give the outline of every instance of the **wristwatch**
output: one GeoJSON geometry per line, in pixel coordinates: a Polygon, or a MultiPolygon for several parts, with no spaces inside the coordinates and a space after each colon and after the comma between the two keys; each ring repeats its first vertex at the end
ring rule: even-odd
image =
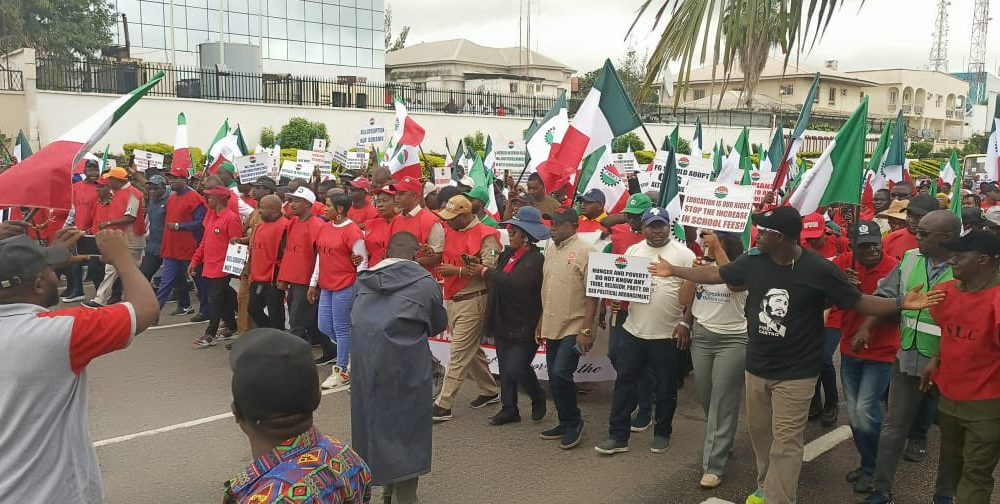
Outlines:
{"type": "Polygon", "coordinates": [[[590,336],[591,334],[591,329],[589,328],[585,328],[580,331],[580,334],[584,336],[590,336]]]}

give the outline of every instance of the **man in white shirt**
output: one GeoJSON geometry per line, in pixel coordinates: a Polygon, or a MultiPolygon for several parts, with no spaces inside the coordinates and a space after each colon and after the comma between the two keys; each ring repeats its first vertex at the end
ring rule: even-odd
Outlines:
{"type": "MultiPolygon", "coordinates": [[[[653,276],[650,303],[630,303],[628,317],[623,327],[624,333],[619,345],[616,368],[618,375],[616,381],[609,423],[609,438],[594,448],[597,452],[607,455],[628,451],[632,411],[637,405],[637,386],[647,367],[652,367],[655,379],[655,416],[651,452],[664,453],[668,447],[677,400],[677,369],[679,365],[680,345],[675,336],[675,328],[683,323],[683,307],[679,301],[678,295],[683,282],[653,276]]],[[[696,255],[682,244],[670,239],[670,219],[666,209],[654,207],[646,210],[642,217],[642,229],[645,240],[629,247],[624,255],[655,260],[659,257],[676,264],[692,265],[696,255]]]]}

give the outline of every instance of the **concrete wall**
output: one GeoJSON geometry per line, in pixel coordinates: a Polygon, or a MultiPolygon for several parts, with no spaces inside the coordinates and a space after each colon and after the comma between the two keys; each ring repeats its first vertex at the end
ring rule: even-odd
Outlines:
{"type": "Polygon", "coordinates": [[[19,130],[29,131],[29,125],[26,96],[23,92],[0,91],[0,131],[13,139],[19,130]]]}

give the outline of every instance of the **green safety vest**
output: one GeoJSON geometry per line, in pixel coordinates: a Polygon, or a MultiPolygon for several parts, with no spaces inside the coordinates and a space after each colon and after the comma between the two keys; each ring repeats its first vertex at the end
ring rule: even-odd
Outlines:
{"type": "MultiPolygon", "coordinates": [[[[900,331],[901,335],[901,350],[911,350],[915,347],[920,354],[926,357],[932,357],[938,355],[941,331],[927,309],[918,311],[912,310],[902,310],[901,315],[900,331]]],[[[900,265],[902,295],[919,285],[923,285],[922,292],[926,292],[935,286],[953,279],[950,266],[932,282],[928,279],[926,259],[916,249],[905,252],[900,265]]]]}

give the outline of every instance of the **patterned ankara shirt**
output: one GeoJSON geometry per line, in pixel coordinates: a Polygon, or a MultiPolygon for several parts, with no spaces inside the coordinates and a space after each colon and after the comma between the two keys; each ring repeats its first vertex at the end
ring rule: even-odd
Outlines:
{"type": "Polygon", "coordinates": [[[320,504],[360,504],[369,502],[371,491],[371,473],[366,463],[347,444],[321,433],[315,426],[307,431],[280,444],[269,453],[257,459],[233,479],[226,483],[226,494],[223,502],[229,504],[278,504],[297,503],[320,504]]]}

